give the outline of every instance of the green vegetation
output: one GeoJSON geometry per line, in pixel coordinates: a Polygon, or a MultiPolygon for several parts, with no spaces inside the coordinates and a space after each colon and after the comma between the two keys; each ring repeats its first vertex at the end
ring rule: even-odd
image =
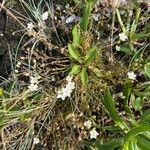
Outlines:
{"type": "Polygon", "coordinates": [[[11,0],[7,0],[0,4],[0,19],[5,20],[4,12],[6,12],[8,19],[5,31],[1,31],[3,25],[0,21],[0,30],[1,35],[0,40],[0,65],[0,133],[0,149],[31,150],[35,149],[54,150],[113,150],[149,150],[150,144],[150,42],[150,3],[146,1],[140,2],[136,0],[126,1],[84,0],[57,1],[43,0],[19,0],[15,1],[11,0]],[[6,71],[6,65],[10,64],[6,71]]]}

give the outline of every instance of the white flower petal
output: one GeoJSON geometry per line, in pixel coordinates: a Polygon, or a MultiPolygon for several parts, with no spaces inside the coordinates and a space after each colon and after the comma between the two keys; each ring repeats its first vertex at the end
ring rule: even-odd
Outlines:
{"type": "Polygon", "coordinates": [[[39,138],[34,138],[33,140],[33,144],[38,144],[40,142],[39,138]]]}
{"type": "Polygon", "coordinates": [[[120,32],[119,37],[121,41],[126,41],[128,38],[125,33],[121,33],[120,32]]]}
{"type": "Polygon", "coordinates": [[[116,47],[115,47],[117,51],[120,51],[120,46],[116,45],[116,47]]]}
{"type": "Polygon", "coordinates": [[[72,81],[73,77],[73,76],[68,75],[66,78],[67,81],[70,82],[72,81]]]}
{"type": "Polygon", "coordinates": [[[90,131],[90,138],[92,139],[96,139],[99,134],[94,128],[90,131]]]}
{"type": "Polygon", "coordinates": [[[136,80],[136,74],[132,71],[127,73],[129,79],[134,80],[136,80]]]}
{"type": "Polygon", "coordinates": [[[91,128],[92,124],[93,123],[89,120],[85,122],[84,121],[84,126],[88,128],[89,130],[91,128]]]}
{"type": "Polygon", "coordinates": [[[94,21],[98,22],[97,21],[99,20],[100,14],[99,13],[97,14],[93,14],[93,17],[94,21]]]}
{"type": "Polygon", "coordinates": [[[32,77],[31,75],[30,80],[31,84],[35,84],[33,83],[37,84],[38,82],[38,77],[32,77]]]}
{"type": "Polygon", "coordinates": [[[70,88],[71,90],[75,89],[75,82],[68,82],[68,85],[67,83],[66,87],[69,91],[70,88]]]}
{"type": "Polygon", "coordinates": [[[36,91],[38,89],[38,85],[36,84],[30,84],[28,87],[30,91],[36,91]]]}
{"type": "Polygon", "coordinates": [[[66,79],[68,82],[66,86],[59,91],[58,90],[57,98],[61,98],[63,100],[67,97],[71,97],[71,92],[72,94],[73,89],[75,89],[75,82],[71,82],[71,81],[73,77],[74,76],[68,76],[66,79]]]}
{"type": "Polygon", "coordinates": [[[32,22],[31,22],[27,24],[27,29],[31,29],[30,30],[34,28],[34,26],[32,22]]]}
{"type": "Polygon", "coordinates": [[[44,12],[41,16],[41,19],[44,21],[48,19],[48,11],[44,12]]]}

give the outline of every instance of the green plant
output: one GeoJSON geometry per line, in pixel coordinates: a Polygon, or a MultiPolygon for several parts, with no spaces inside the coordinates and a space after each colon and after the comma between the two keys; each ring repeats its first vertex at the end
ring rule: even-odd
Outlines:
{"type": "MultiPolygon", "coordinates": [[[[150,129],[150,123],[149,125],[150,120],[149,115],[146,111],[137,122],[136,120],[135,122],[135,118],[130,119],[131,123],[131,126],[127,125],[118,114],[115,108],[114,102],[110,92],[109,89],[107,89],[104,95],[104,104],[106,108],[107,109],[109,114],[116,124],[117,125],[123,130],[125,134],[123,146],[123,150],[127,150],[140,149],[141,145],[143,144],[142,141],[145,140],[147,142],[150,140],[148,139],[142,139],[144,138],[140,135],[143,135],[147,130],[149,133],[150,129]]],[[[128,89],[126,86],[126,92],[123,93],[126,95],[124,95],[126,99],[124,100],[127,101],[131,92],[131,86],[128,86],[128,89]]],[[[125,103],[126,108],[128,107],[127,111],[128,110],[130,110],[128,105],[125,103]]],[[[147,149],[145,146],[145,150],[148,150],[148,146],[147,149]]],[[[132,114],[127,114],[130,116],[132,114]]],[[[128,111],[126,112],[128,113],[128,111]]],[[[133,117],[133,115],[131,116],[133,117]]]]}
{"type": "Polygon", "coordinates": [[[87,74],[88,67],[93,61],[96,55],[96,48],[95,46],[91,46],[91,43],[88,43],[90,40],[91,35],[87,32],[89,23],[89,19],[90,19],[93,2],[91,1],[87,1],[83,16],[79,25],[75,25],[72,31],[73,38],[73,42],[70,44],[68,44],[68,48],[69,52],[70,55],[73,60],[73,65],[71,70],[70,75],[73,75],[80,74],[81,80],[83,85],[87,85],[88,81],[88,72],[87,74]]]}
{"type": "MultiPolygon", "coordinates": [[[[133,8],[130,9],[129,12],[131,16],[130,15],[128,21],[127,19],[127,24],[125,27],[125,22],[121,16],[120,13],[119,8],[116,9],[116,13],[118,21],[119,24],[123,33],[128,37],[128,41],[120,44],[120,48],[119,50],[127,54],[128,55],[138,55],[140,53],[141,55],[141,49],[139,53],[139,51],[137,51],[137,45],[138,41],[140,44],[141,39],[145,38],[146,37],[150,37],[149,29],[146,24],[145,26],[145,30],[139,32],[139,26],[142,16],[141,17],[142,10],[138,1],[135,2],[134,0],[130,3],[133,5],[133,8]],[[132,11],[134,10],[135,12],[132,11]]],[[[148,14],[148,11],[147,12],[148,14]]]]}

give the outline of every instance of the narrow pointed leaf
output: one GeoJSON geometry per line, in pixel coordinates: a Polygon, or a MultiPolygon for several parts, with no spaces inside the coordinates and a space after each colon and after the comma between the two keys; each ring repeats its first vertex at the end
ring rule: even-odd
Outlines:
{"type": "Polygon", "coordinates": [[[80,23],[80,26],[83,31],[86,32],[88,28],[90,16],[91,16],[92,6],[93,3],[90,1],[89,0],[86,4],[86,8],[84,8],[84,12],[83,17],[80,23]]]}
{"type": "Polygon", "coordinates": [[[140,122],[150,122],[150,110],[147,110],[147,112],[146,110],[142,116],[141,115],[140,122]]]}
{"type": "Polygon", "coordinates": [[[125,137],[125,141],[123,146],[123,150],[132,150],[133,144],[135,139],[138,134],[140,134],[145,131],[150,131],[150,124],[148,123],[142,123],[132,129],[127,133],[125,137]]]}
{"type": "Polygon", "coordinates": [[[76,47],[80,46],[81,42],[81,37],[80,30],[79,30],[77,25],[75,25],[72,31],[73,39],[73,43],[71,44],[75,47],[76,47]]]}
{"type": "Polygon", "coordinates": [[[75,48],[70,44],[68,44],[68,49],[69,53],[71,56],[73,58],[78,61],[80,60],[80,55],[77,49],[75,48]]]}
{"type": "Polygon", "coordinates": [[[96,55],[96,47],[92,47],[88,52],[85,57],[85,65],[87,65],[91,63],[94,59],[96,55]]]}
{"type": "Polygon", "coordinates": [[[125,96],[124,102],[124,106],[126,113],[131,115],[132,117],[132,112],[129,106],[128,106],[130,95],[131,95],[132,87],[133,86],[131,82],[127,83],[126,83],[123,88],[123,96],[125,96]]]}
{"type": "Polygon", "coordinates": [[[144,99],[141,97],[137,97],[139,98],[136,98],[133,105],[136,111],[140,110],[142,107],[144,103],[144,99]]]}
{"type": "Polygon", "coordinates": [[[88,75],[85,67],[83,67],[80,75],[81,75],[81,80],[83,85],[86,86],[88,83],[88,75]]]}
{"type": "Polygon", "coordinates": [[[114,104],[111,94],[108,88],[107,88],[105,93],[104,96],[104,104],[109,114],[113,120],[120,128],[124,130],[128,129],[128,127],[121,117],[119,116],[114,104]]]}
{"type": "Polygon", "coordinates": [[[145,74],[150,78],[150,63],[149,61],[146,65],[145,63],[144,70],[145,74]]]}
{"type": "Polygon", "coordinates": [[[137,145],[143,150],[149,150],[150,148],[150,138],[147,138],[147,137],[143,135],[139,135],[137,138],[137,145]]]}
{"type": "Polygon", "coordinates": [[[70,75],[75,75],[79,73],[80,71],[80,65],[73,65],[72,69],[71,70],[70,75]]]}

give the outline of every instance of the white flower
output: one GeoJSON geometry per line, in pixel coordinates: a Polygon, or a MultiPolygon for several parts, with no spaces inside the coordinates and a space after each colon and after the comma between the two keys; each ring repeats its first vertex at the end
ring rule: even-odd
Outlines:
{"type": "Polygon", "coordinates": [[[38,139],[37,137],[33,139],[33,144],[38,144],[40,142],[39,137],[38,139]]]}
{"type": "Polygon", "coordinates": [[[32,22],[31,22],[27,24],[27,29],[28,35],[32,35],[35,31],[34,32],[34,27],[35,27],[32,22]]]}
{"type": "Polygon", "coordinates": [[[44,21],[48,19],[48,11],[47,11],[45,12],[41,15],[42,22],[43,21],[44,21]]]}
{"type": "Polygon", "coordinates": [[[38,82],[38,78],[36,77],[31,76],[30,78],[30,82],[33,84],[37,84],[38,82]]]}
{"type": "Polygon", "coordinates": [[[134,80],[136,80],[136,74],[132,71],[127,73],[129,79],[134,80]]]}
{"type": "Polygon", "coordinates": [[[125,33],[120,33],[119,36],[120,40],[123,41],[127,40],[128,38],[125,33]]]}
{"type": "Polygon", "coordinates": [[[66,84],[66,89],[69,90],[70,89],[71,90],[75,89],[75,82],[68,82],[67,86],[66,84]]]}
{"type": "Polygon", "coordinates": [[[33,23],[31,22],[27,24],[27,29],[32,30],[34,27],[33,23]]]}
{"type": "Polygon", "coordinates": [[[30,84],[28,87],[30,91],[36,91],[38,89],[38,85],[36,84],[30,84]]]}
{"type": "Polygon", "coordinates": [[[66,97],[70,97],[72,92],[75,88],[75,82],[72,82],[72,78],[74,78],[72,76],[68,76],[66,79],[68,82],[66,86],[59,91],[58,92],[57,98],[62,98],[60,99],[65,100],[66,97]]]}
{"type": "Polygon", "coordinates": [[[30,85],[28,87],[30,91],[36,91],[38,88],[38,78],[39,80],[40,76],[33,76],[35,77],[31,76],[30,79],[30,85]]]}
{"type": "Polygon", "coordinates": [[[120,51],[120,46],[116,45],[116,47],[115,47],[117,51],[120,51]]]}
{"type": "Polygon", "coordinates": [[[89,119],[88,121],[84,122],[84,126],[88,128],[89,130],[91,127],[92,123],[89,119]]]}
{"type": "Polygon", "coordinates": [[[73,77],[73,76],[68,75],[66,78],[67,81],[70,82],[72,81],[73,77]]]}
{"type": "Polygon", "coordinates": [[[96,139],[99,134],[95,129],[94,127],[90,132],[90,138],[92,139],[96,139]]]}
{"type": "Polygon", "coordinates": [[[100,16],[99,12],[98,14],[93,14],[93,17],[94,21],[98,21],[100,16]]]}

